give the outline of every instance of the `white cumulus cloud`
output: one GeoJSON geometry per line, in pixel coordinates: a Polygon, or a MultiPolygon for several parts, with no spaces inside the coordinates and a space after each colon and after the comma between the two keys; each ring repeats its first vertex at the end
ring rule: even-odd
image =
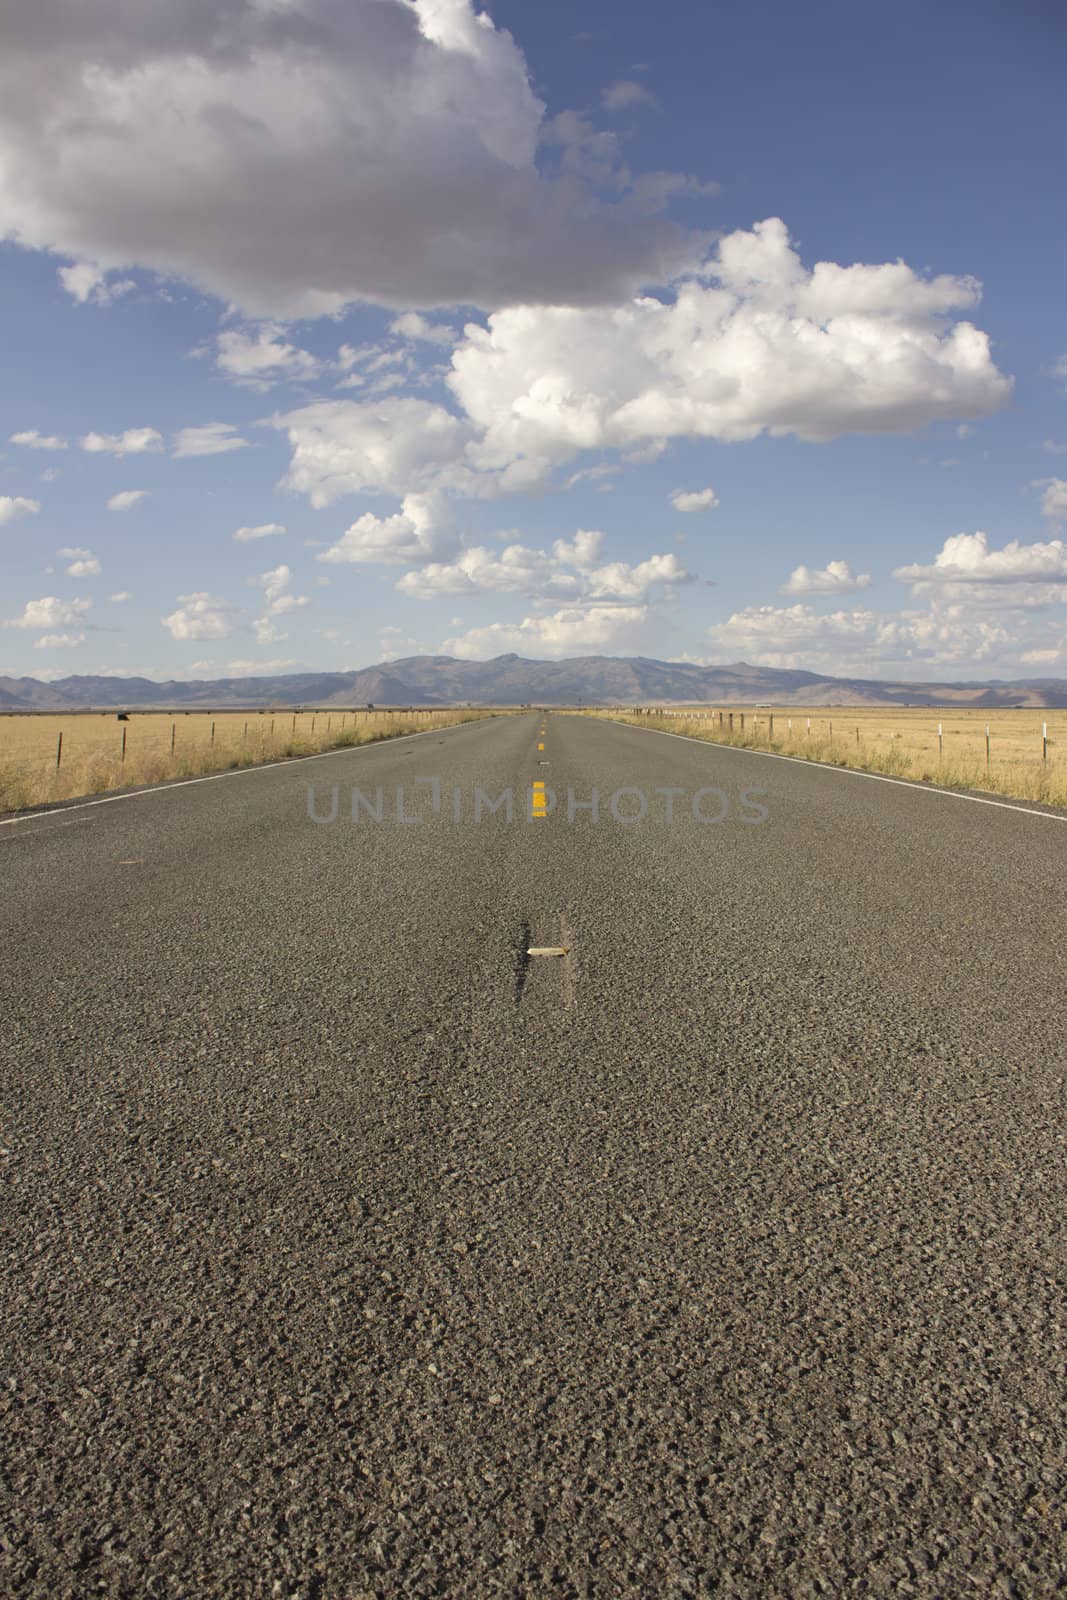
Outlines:
{"type": "Polygon", "coordinates": [[[980,531],[973,534],[962,533],[948,538],[932,564],[908,564],[895,569],[893,577],[912,585],[916,595],[950,588],[954,594],[989,585],[1005,588],[1020,585],[1027,587],[1067,584],[1067,544],[1061,539],[1024,544],[1018,539],[1010,541],[1000,549],[991,549],[987,535],[980,531]]]}
{"type": "Polygon", "coordinates": [[[81,448],[88,453],[105,453],[120,457],[132,454],[140,454],[159,451],[163,448],[162,435],[154,428],[145,427],[127,430],[119,435],[107,435],[91,432],[81,439],[81,448]]]}
{"type": "Polygon", "coordinates": [[[649,615],[647,605],[566,607],[546,615],[529,616],[516,623],[496,623],[470,629],[464,634],[445,640],[441,647],[443,653],[469,659],[486,659],[512,651],[534,656],[563,657],[577,652],[586,653],[609,649],[618,650],[635,644],[649,615]]]}
{"type": "Polygon", "coordinates": [[[288,613],[307,607],[311,603],[307,596],[294,595],[290,591],[292,576],[290,568],[284,563],[248,581],[264,590],[264,611],[252,624],[258,643],[266,643],[284,639],[288,636],[277,630],[275,619],[288,613]]]}
{"type": "Polygon", "coordinates": [[[67,601],[52,595],[27,602],[21,616],[13,620],[10,625],[18,628],[44,630],[62,628],[66,626],[79,624],[92,605],[89,600],[80,599],[67,601]]]}
{"type": "Polygon", "coordinates": [[[67,633],[43,635],[33,642],[33,648],[38,649],[66,648],[75,647],[84,643],[86,637],[84,633],[73,634],[67,633]]]}
{"type": "Polygon", "coordinates": [[[842,593],[867,588],[871,582],[871,574],[855,574],[847,561],[831,559],[823,569],[811,569],[803,565],[796,567],[783,587],[783,592],[789,594],[820,593],[842,593]]]}
{"type": "Polygon", "coordinates": [[[107,509],[116,512],[124,512],[134,508],[148,497],[149,491],[141,490],[129,490],[119,492],[110,497],[107,502],[107,509]]]}
{"type": "Polygon", "coordinates": [[[483,327],[468,323],[465,340],[453,353],[449,385],[479,440],[469,454],[481,471],[525,464],[533,481],[580,451],[609,448],[631,451],[676,438],[751,439],[765,432],[819,443],[850,432],[904,432],[939,419],[986,415],[1005,404],[1012,386],[991,362],[988,337],[967,320],[951,322],[950,313],[975,305],[979,291],[972,279],[919,277],[903,263],[841,267],[825,261],[806,269],[778,218],[724,237],[701,279],[684,282],[673,300],[645,297],[614,308],[524,307],[499,311],[483,327]]]}
{"type": "Polygon", "coordinates": [[[76,578],[98,576],[101,571],[100,562],[89,549],[82,547],[63,547],[57,551],[57,556],[71,563],[65,569],[65,575],[76,578]]]}
{"type": "Polygon", "coordinates": [[[0,496],[0,526],[21,516],[40,513],[40,502],[29,498],[0,496]]]}
{"type": "Polygon", "coordinates": [[[498,311],[482,326],[472,322],[452,354],[448,385],[458,410],[415,398],[318,402],[272,420],[288,432],[294,455],[285,483],[323,506],[344,494],[373,490],[402,494],[434,487],[480,496],[532,490],[546,484],[556,467],[587,451],[617,450],[629,462],[653,459],[673,439],[747,440],[767,432],[819,443],[847,433],[904,432],[934,421],[985,415],[1006,404],[1012,384],[991,362],[988,337],[967,320],[952,320],[952,313],[975,306],[979,287],[966,277],[923,278],[903,264],[804,267],[779,219],[722,238],[703,275],[683,282],[672,300],[647,296],[611,307],[523,306],[498,311]]]}
{"type": "Polygon", "coordinates": [[[717,495],[712,488],[708,487],[702,490],[692,491],[674,490],[670,497],[671,503],[675,510],[682,513],[697,513],[715,508],[719,503],[717,495]]]}
{"type": "Polygon", "coordinates": [[[322,364],[312,354],[286,341],[279,326],[271,323],[249,333],[239,330],[228,330],[218,335],[216,365],[237,384],[263,391],[282,381],[309,381],[319,373],[322,364]]]}
{"type": "Polygon", "coordinates": [[[691,577],[674,554],[656,554],[635,565],[618,561],[596,565],[604,535],[590,530],[580,530],[573,544],[558,539],[549,552],[514,543],[498,551],[481,545],[466,549],[450,563],[430,563],[401,577],[396,587],[403,593],[419,598],[489,594],[518,594],[541,600],[606,601],[645,600],[653,589],[664,585],[689,582],[691,577]]]}
{"type": "Polygon", "coordinates": [[[235,627],[235,608],[228,602],[202,591],[178,597],[178,609],[160,620],[174,638],[178,641],[227,638],[235,627]]]}
{"type": "Polygon", "coordinates": [[[708,629],[708,638],[719,659],[739,660],[786,669],[804,669],[874,678],[896,669],[914,674],[914,668],[942,665],[958,669],[962,665],[1001,658],[1017,643],[1003,620],[954,606],[913,612],[881,613],[866,609],[822,614],[800,603],[785,608],[771,605],[749,607],[708,629]]]}
{"type": "Polygon", "coordinates": [[[1041,507],[1043,515],[1052,520],[1067,520],[1067,480],[1054,478],[1040,481],[1044,491],[1042,496],[1041,507]]]}
{"type": "Polygon", "coordinates": [[[287,430],[293,453],[284,486],[308,495],[313,506],[322,508],[347,495],[368,492],[384,492],[402,496],[438,485],[441,480],[464,482],[463,453],[472,433],[470,427],[439,404],[412,398],[387,398],[377,402],[323,401],[272,419],[274,426],[287,430]]]}
{"type": "Polygon", "coordinates": [[[389,327],[391,332],[407,340],[414,342],[423,342],[443,346],[451,346],[457,341],[457,335],[454,329],[446,324],[434,324],[418,312],[406,312],[394,320],[389,327]]]}
{"type": "Polygon", "coordinates": [[[102,306],[108,305],[136,287],[133,280],[108,279],[107,272],[94,263],[81,261],[58,270],[57,276],[63,289],[79,304],[91,303],[102,306]]]}
{"type": "Polygon", "coordinates": [[[401,510],[391,516],[379,517],[369,512],[359,517],[333,546],[318,555],[317,559],[324,562],[339,563],[423,564],[450,556],[457,547],[458,540],[453,520],[442,495],[436,492],[407,494],[403,499],[401,510]]]}

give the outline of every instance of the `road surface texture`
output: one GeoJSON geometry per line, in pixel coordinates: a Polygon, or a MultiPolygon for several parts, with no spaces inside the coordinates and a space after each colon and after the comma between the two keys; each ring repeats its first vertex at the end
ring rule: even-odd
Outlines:
{"type": "Polygon", "coordinates": [[[12,1597],[273,1597],[1044,1596],[1065,1592],[1064,1124],[1067,822],[572,716],[529,714],[32,818],[1,827],[3,1052],[0,1594],[12,1597]],[[494,800],[511,785],[517,810],[472,817],[476,786],[494,800]],[[545,817],[530,818],[532,782],[546,782],[545,817]],[[566,812],[567,787],[602,810],[566,812]],[[567,947],[564,957],[527,957],[530,946],[567,947]]]}

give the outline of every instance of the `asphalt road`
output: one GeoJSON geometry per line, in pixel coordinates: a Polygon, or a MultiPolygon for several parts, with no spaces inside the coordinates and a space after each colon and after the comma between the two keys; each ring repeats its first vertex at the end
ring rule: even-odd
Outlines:
{"type": "Polygon", "coordinates": [[[0,1595],[64,1597],[673,1596],[1047,1596],[1067,1589],[1065,1498],[1064,1157],[1067,821],[556,714],[518,717],[0,825],[3,1206],[0,1212],[0,1595]],[[512,786],[517,813],[472,815],[478,785],[493,799],[512,786]],[[529,816],[533,780],[552,788],[544,817],[529,816]],[[566,810],[598,788],[602,815],[566,810]],[[530,945],[568,947],[565,957],[527,958],[530,945]]]}

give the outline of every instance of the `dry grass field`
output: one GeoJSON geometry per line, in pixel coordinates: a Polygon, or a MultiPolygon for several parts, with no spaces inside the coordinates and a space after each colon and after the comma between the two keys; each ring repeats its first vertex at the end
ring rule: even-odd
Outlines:
{"type": "Polygon", "coordinates": [[[602,712],[598,714],[744,748],[767,750],[846,767],[1059,806],[1067,808],[1067,710],[977,710],[914,708],[775,708],[762,706],[602,712]]]}
{"type": "Polygon", "coordinates": [[[281,711],[260,712],[129,712],[127,721],[119,721],[115,713],[0,714],[0,812],[124,788],[243,767],[274,759],[352,746],[477,719],[492,713],[472,710],[412,711],[281,711]]]}

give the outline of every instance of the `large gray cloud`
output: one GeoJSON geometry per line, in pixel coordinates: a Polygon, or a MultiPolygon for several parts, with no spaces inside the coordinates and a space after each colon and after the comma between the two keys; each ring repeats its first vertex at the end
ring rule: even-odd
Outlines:
{"type": "Polygon", "coordinates": [[[694,242],[649,209],[647,191],[611,159],[611,135],[596,135],[578,119],[547,124],[516,43],[464,0],[8,0],[0,59],[0,236],[110,270],[140,266],[181,277],[259,316],[317,315],[361,298],[396,307],[468,304],[489,308],[517,302],[589,304],[614,300],[643,283],[664,281],[692,257],[694,242]],[[600,159],[593,177],[581,148],[595,138],[600,159]],[[538,170],[538,149],[552,159],[554,176],[538,170]]]}

